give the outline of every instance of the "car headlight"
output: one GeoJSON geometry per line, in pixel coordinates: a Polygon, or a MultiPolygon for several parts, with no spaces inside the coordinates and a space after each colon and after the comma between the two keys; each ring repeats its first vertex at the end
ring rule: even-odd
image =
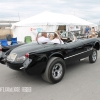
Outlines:
{"type": "Polygon", "coordinates": [[[7,56],[7,60],[12,62],[16,59],[17,55],[16,53],[12,53],[7,56]]]}
{"type": "Polygon", "coordinates": [[[20,56],[22,57],[18,57],[17,56],[16,61],[23,61],[27,58],[24,56],[20,56]]]}

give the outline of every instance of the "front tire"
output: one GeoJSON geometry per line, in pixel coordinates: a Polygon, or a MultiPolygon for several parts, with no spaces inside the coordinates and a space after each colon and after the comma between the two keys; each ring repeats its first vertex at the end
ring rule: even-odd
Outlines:
{"type": "Polygon", "coordinates": [[[89,62],[91,63],[95,63],[97,59],[97,50],[94,48],[90,56],[89,57],[89,62]]]}
{"type": "Polygon", "coordinates": [[[61,58],[57,57],[53,57],[48,61],[47,66],[45,71],[42,75],[42,78],[46,81],[50,83],[54,83],[53,84],[58,82],[61,81],[65,73],[66,66],[64,60],[61,58]]]}

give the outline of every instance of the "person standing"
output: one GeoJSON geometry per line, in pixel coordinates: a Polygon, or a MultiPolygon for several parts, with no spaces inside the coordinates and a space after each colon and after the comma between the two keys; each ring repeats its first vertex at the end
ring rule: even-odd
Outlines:
{"type": "Polygon", "coordinates": [[[96,28],[92,27],[91,32],[92,37],[98,37],[97,32],[96,34],[95,29],[96,28]]]}
{"type": "Polygon", "coordinates": [[[85,35],[88,37],[90,34],[91,28],[88,26],[86,26],[85,31],[85,35]]]}

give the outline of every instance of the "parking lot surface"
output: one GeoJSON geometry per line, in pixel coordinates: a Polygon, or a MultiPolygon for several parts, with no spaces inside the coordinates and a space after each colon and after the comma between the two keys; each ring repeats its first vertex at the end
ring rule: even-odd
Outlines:
{"type": "Polygon", "coordinates": [[[41,76],[29,76],[23,72],[19,71],[16,71],[9,68],[5,65],[0,64],[0,100],[100,100],[100,50],[98,53],[98,58],[96,62],[97,63],[90,64],[87,57],[84,61],[79,62],[75,62],[66,66],[66,72],[64,77],[61,82],[60,82],[56,84],[50,84],[42,80],[41,76]]]}

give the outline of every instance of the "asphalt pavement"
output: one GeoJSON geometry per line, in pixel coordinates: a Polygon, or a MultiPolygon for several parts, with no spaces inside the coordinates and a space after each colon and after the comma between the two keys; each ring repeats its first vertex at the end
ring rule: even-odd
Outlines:
{"type": "Polygon", "coordinates": [[[52,84],[48,83],[43,80],[42,80],[41,76],[29,76],[23,72],[19,71],[16,71],[9,68],[5,65],[0,64],[0,100],[100,100],[100,50],[98,53],[98,58],[96,62],[97,63],[90,64],[88,60],[88,58],[83,61],[79,62],[77,62],[67,65],[66,72],[64,77],[61,82],[60,82],[56,84],[52,84]]]}

